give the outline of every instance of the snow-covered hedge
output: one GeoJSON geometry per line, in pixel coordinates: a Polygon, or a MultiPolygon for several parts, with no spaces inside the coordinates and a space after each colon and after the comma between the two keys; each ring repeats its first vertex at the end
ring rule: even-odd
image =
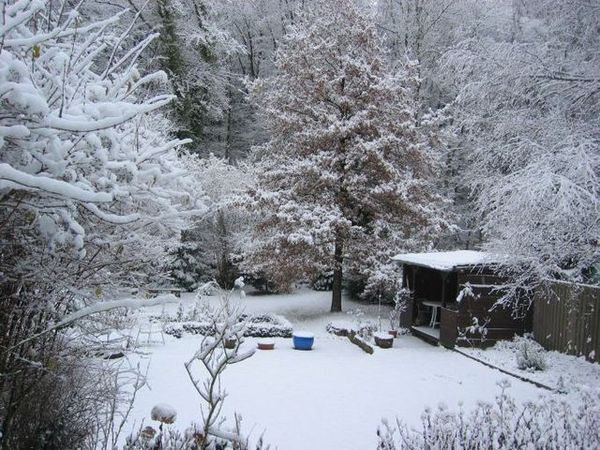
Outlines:
{"type": "MultiPolygon", "coordinates": [[[[241,319],[246,320],[246,327],[244,331],[244,336],[251,337],[281,337],[288,338],[292,336],[292,326],[290,322],[282,316],[273,314],[255,315],[243,315],[241,319]]],[[[177,338],[181,338],[184,334],[201,335],[213,335],[215,332],[214,328],[209,321],[195,320],[197,321],[170,322],[165,325],[164,332],[177,338]]]]}
{"type": "Polygon", "coordinates": [[[171,335],[177,338],[181,338],[185,333],[195,335],[213,335],[215,331],[214,327],[210,323],[206,322],[188,321],[190,322],[177,322],[169,323],[165,326],[164,331],[166,334],[171,335]]]}
{"type": "Polygon", "coordinates": [[[285,317],[274,314],[265,314],[263,315],[251,316],[247,318],[247,326],[244,335],[254,337],[282,337],[287,338],[292,337],[293,328],[290,322],[285,317]]]}
{"type": "Polygon", "coordinates": [[[426,409],[422,416],[422,429],[410,429],[398,420],[394,424],[384,421],[378,431],[379,443],[377,449],[382,450],[396,450],[422,448],[439,449],[511,449],[515,448],[556,450],[569,449],[600,449],[600,402],[596,396],[584,396],[576,407],[555,397],[546,398],[520,405],[506,392],[509,382],[503,382],[495,403],[479,403],[471,413],[466,413],[461,409],[457,412],[451,411],[441,406],[435,411],[426,409]]]}

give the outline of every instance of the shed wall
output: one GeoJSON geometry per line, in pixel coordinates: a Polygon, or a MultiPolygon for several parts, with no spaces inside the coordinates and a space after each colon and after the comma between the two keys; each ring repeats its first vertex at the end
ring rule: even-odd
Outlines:
{"type": "Polygon", "coordinates": [[[525,311],[515,311],[511,308],[502,308],[495,304],[502,294],[493,288],[503,284],[505,280],[491,272],[460,272],[457,278],[459,291],[464,288],[467,281],[471,286],[474,296],[466,296],[456,305],[457,315],[456,319],[457,329],[457,339],[456,344],[460,346],[481,346],[485,347],[493,345],[499,340],[511,339],[516,335],[520,335],[531,330],[531,312],[525,311]],[[482,326],[485,330],[474,327],[474,319],[477,319],[477,324],[482,326]]]}

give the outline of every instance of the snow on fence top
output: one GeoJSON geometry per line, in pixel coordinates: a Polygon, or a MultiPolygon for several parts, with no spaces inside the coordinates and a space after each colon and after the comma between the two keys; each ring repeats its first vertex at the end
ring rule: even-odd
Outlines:
{"type": "Polygon", "coordinates": [[[422,253],[409,253],[396,255],[391,259],[399,263],[415,265],[442,271],[451,271],[459,267],[467,267],[496,264],[500,262],[500,257],[484,252],[468,250],[457,250],[457,251],[422,253]]]}

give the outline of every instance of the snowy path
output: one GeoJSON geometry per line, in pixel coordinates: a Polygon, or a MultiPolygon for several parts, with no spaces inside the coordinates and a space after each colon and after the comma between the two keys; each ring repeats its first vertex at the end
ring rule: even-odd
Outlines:
{"type": "MultiPolygon", "coordinates": [[[[395,340],[394,347],[388,350],[377,349],[373,355],[366,354],[343,338],[326,334],[324,326],[333,316],[317,312],[329,306],[324,295],[320,293],[287,296],[287,302],[280,296],[250,298],[251,310],[256,313],[264,308],[283,314],[295,324],[316,334],[315,349],[309,353],[291,349],[291,339],[276,339],[275,351],[258,351],[252,358],[226,370],[223,380],[229,394],[224,408],[229,417],[235,411],[242,414],[244,430],[256,438],[264,431],[265,440],[281,450],[321,449],[352,450],[374,449],[376,445],[376,431],[381,419],[398,417],[412,425],[418,425],[422,411],[426,406],[435,407],[442,402],[455,410],[461,402],[469,409],[479,400],[492,401],[499,390],[495,384],[506,376],[454,352],[427,344],[411,336],[403,336],[395,340]]],[[[167,345],[151,348],[149,375],[151,389],[141,391],[134,407],[132,418],[148,417],[152,406],[157,403],[170,403],[178,412],[177,424],[181,429],[199,417],[199,399],[185,373],[183,363],[195,350],[199,337],[188,336],[178,340],[167,336],[167,345]]],[[[533,399],[544,392],[527,383],[511,379],[511,393],[520,400],[533,399]]],[[[249,338],[242,347],[256,346],[256,339],[249,338]]]]}

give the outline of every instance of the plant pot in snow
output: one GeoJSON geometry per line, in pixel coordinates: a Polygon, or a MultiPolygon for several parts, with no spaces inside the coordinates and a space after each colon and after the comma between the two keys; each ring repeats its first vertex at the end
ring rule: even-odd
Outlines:
{"type": "Polygon", "coordinates": [[[257,346],[259,350],[273,350],[275,345],[274,341],[270,339],[265,339],[258,341],[257,346]]]}
{"type": "Polygon", "coordinates": [[[398,330],[388,330],[388,334],[392,336],[394,338],[396,338],[398,334],[398,330]]]}
{"type": "Polygon", "coordinates": [[[314,334],[307,332],[294,332],[293,335],[293,344],[295,349],[302,350],[311,350],[314,343],[314,334]]]}
{"type": "Polygon", "coordinates": [[[376,345],[380,347],[381,348],[391,348],[393,344],[393,341],[394,337],[386,333],[375,333],[374,336],[375,341],[376,345]]]}
{"type": "Polygon", "coordinates": [[[237,339],[235,338],[225,339],[224,345],[226,349],[235,349],[237,343],[237,339]]]}

